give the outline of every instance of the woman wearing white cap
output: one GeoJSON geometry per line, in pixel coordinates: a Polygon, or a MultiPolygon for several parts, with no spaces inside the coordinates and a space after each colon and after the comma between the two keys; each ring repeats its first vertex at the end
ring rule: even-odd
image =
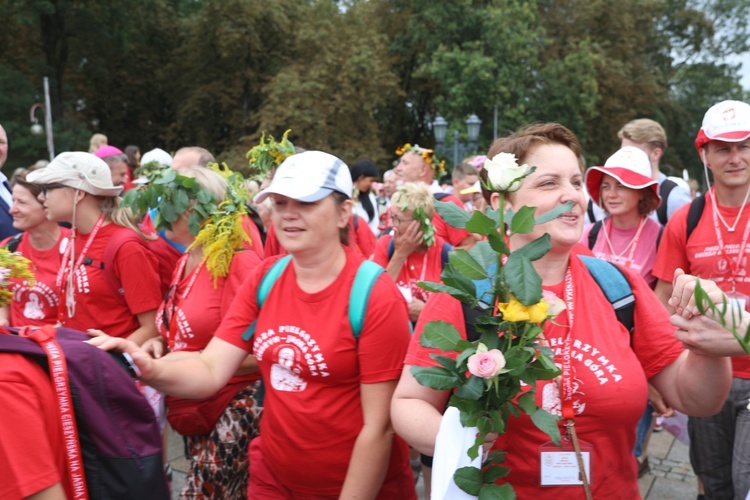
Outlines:
{"type": "Polygon", "coordinates": [[[661,227],[659,223],[647,216],[659,206],[661,200],[658,193],[658,182],[650,177],[650,164],[648,155],[636,147],[628,146],[622,148],[609,158],[602,167],[592,167],[586,172],[585,183],[592,200],[608,213],[608,217],[586,228],[580,242],[590,248],[596,257],[631,268],[638,272],[653,289],[657,279],[650,274],[655,258],[661,227]]]}
{"type": "Polygon", "coordinates": [[[347,165],[337,158],[314,150],[290,156],[279,167],[269,187],[258,194],[257,200],[273,197],[272,221],[280,241],[291,257],[268,259],[246,279],[216,334],[199,357],[173,362],[157,361],[133,344],[119,339],[102,338],[91,341],[105,348],[119,348],[131,353],[142,374],[142,380],[160,390],[178,397],[206,398],[224,386],[250,352],[257,358],[265,387],[264,414],[261,423],[261,436],[251,442],[248,498],[383,498],[416,499],[406,443],[394,437],[390,421],[390,401],[409,341],[408,308],[392,280],[381,274],[371,283],[365,311],[358,315],[350,311],[350,299],[363,290],[353,285],[360,269],[376,266],[345,245],[352,207],[352,182],[347,165]],[[271,270],[279,271],[273,280],[271,270]]]}
{"type": "Polygon", "coordinates": [[[120,205],[121,186],[113,186],[109,167],[106,163],[92,154],[81,152],[65,152],[57,156],[47,167],[30,173],[27,177],[28,181],[41,185],[40,200],[46,208],[48,220],[72,223],[71,242],[65,250],[56,283],[62,291],[59,318],[63,326],[80,330],[96,329],[106,331],[109,335],[128,338],[139,344],[157,335],[154,316],[162,298],[158,264],[153,254],[137,241],[128,240],[115,249],[111,262],[113,269],[106,270],[108,242],[120,231],[134,231],[145,238],[130,217],[130,212],[120,205]],[[119,288],[114,287],[109,273],[113,272],[119,288]]]}

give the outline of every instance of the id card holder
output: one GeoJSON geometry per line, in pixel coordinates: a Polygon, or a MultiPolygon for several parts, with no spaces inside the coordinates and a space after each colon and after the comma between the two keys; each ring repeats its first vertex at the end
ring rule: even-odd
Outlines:
{"type": "Polygon", "coordinates": [[[748,305],[750,302],[750,298],[746,295],[736,291],[728,293],[727,292],[727,296],[733,309],[740,311],[744,311],[748,310],[748,305]]]}
{"type": "MultiPolygon", "coordinates": [[[[584,484],[580,473],[576,453],[571,442],[563,440],[562,445],[559,447],[550,441],[540,446],[540,486],[580,486],[584,484]]],[[[591,473],[591,459],[593,448],[591,444],[579,440],[579,444],[586,474],[589,485],[593,484],[591,473]]]]}

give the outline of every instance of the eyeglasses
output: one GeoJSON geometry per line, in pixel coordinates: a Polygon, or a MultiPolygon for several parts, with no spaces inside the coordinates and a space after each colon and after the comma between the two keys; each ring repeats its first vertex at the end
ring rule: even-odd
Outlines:
{"type": "Polygon", "coordinates": [[[391,223],[394,228],[398,228],[402,223],[407,223],[412,221],[416,219],[403,219],[395,215],[391,215],[391,223]]]}
{"type": "Polygon", "coordinates": [[[42,185],[40,189],[41,189],[41,193],[46,199],[47,195],[47,192],[51,190],[67,187],[69,187],[63,184],[49,184],[45,185],[42,185]]]}

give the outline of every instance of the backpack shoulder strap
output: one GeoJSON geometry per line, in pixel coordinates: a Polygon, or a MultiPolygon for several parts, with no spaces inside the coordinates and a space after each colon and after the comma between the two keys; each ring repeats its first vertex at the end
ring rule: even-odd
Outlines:
{"type": "Polygon", "coordinates": [[[449,193],[441,192],[437,192],[439,193],[434,193],[433,196],[434,200],[439,201],[441,201],[445,198],[449,196],[449,193]]]}
{"type": "Polygon", "coordinates": [[[657,214],[658,220],[662,225],[666,225],[668,218],[667,207],[667,203],[668,197],[671,192],[677,185],[673,180],[665,179],[659,187],[659,194],[661,198],[662,202],[657,209],[657,214]]]}
{"type": "Polygon", "coordinates": [[[701,217],[704,210],[706,201],[705,199],[706,195],[702,195],[695,198],[691,203],[688,213],[686,233],[686,243],[691,234],[696,227],[701,217]]]}
{"type": "Polygon", "coordinates": [[[608,301],[612,304],[618,319],[632,335],[634,325],[635,299],[633,295],[631,286],[624,274],[617,266],[605,260],[586,256],[579,256],[597,283],[604,293],[608,301]]]}
{"type": "Polygon", "coordinates": [[[590,222],[595,222],[596,220],[593,207],[593,200],[589,199],[587,207],[587,212],[589,219],[590,222]]]}
{"type": "Polygon", "coordinates": [[[388,261],[390,261],[395,251],[394,237],[395,236],[391,235],[389,243],[388,242],[387,253],[388,261]]]}
{"type": "Polygon", "coordinates": [[[441,251],[441,259],[442,267],[444,268],[449,262],[449,254],[454,248],[453,246],[446,242],[444,242],[441,251]]]}
{"type": "MultiPolygon", "coordinates": [[[[260,313],[260,309],[263,305],[274,284],[286,268],[291,259],[291,255],[286,255],[275,262],[264,275],[261,279],[256,292],[258,308],[258,313],[260,313]]],[[[249,341],[255,333],[257,322],[257,317],[243,333],[241,337],[243,341],[249,341]]]]}
{"type": "Polygon", "coordinates": [[[354,337],[358,340],[363,328],[370,294],[378,278],[385,270],[380,266],[372,261],[366,260],[359,265],[350,294],[348,314],[354,337]]]}
{"type": "Polygon", "coordinates": [[[592,250],[594,246],[598,237],[598,235],[603,225],[603,221],[601,220],[595,222],[590,231],[588,237],[588,248],[592,250]]]}
{"type": "Polygon", "coordinates": [[[13,253],[17,251],[18,247],[23,236],[24,232],[21,232],[16,234],[10,238],[5,246],[9,252],[13,253]]]}

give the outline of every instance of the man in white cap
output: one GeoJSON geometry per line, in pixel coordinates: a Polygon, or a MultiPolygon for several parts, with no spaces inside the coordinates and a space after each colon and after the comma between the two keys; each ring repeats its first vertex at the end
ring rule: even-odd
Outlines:
{"type": "MultiPolygon", "coordinates": [[[[660,300],[671,310],[667,302],[672,292],[675,269],[680,268],[688,274],[715,281],[736,305],[746,310],[750,301],[750,277],[748,273],[747,246],[750,235],[750,210],[745,210],[750,194],[750,104],[727,100],[712,106],[705,115],[694,145],[705,166],[707,184],[709,168],[713,173],[714,185],[706,194],[678,210],[670,219],[663,234],[653,271],[658,280],[655,291],[660,300]]],[[[691,464],[704,485],[706,498],[745,498],[750,490],[750,411],[747,407],[750,396],[750,357],[732,357],[733,385],[722,411],[713,417],[689,418],[691,464]]]]}
{"type": "MultiPolygon", "coordinates": [[[[13,226],[13,219],[9,212],[12,202],[12,194],[8,179],[4,173],[0,172],[0,241],[19,232],[13,226]]],[[[7,135],[5,130],[0,124],[0,170],[6,162],[9,148],[7,135]]]]}

